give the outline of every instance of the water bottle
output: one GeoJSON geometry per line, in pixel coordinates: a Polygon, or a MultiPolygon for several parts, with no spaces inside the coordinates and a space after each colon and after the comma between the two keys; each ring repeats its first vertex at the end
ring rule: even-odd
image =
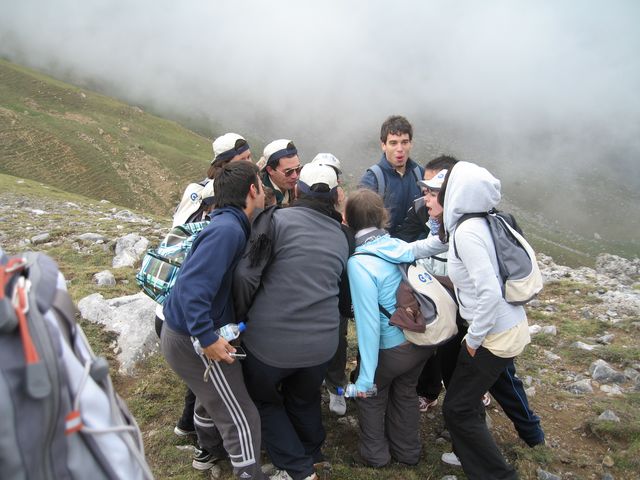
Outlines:
{"type": "Polygon", "coordinates": [[[215,329],[215,333],[229,342],[239,337],[239,336],[246,328],[246,324],[243,322],[238,323],[240,324],[230,323],[216,330],[215,329]]]}
{"type": "MultiPolygon", "coordinates": [[[[340,387],[336,388],[338,395],[343,395],[348,398],[354,398],[358,396],[358,391],[356,385],[352,383],[348,383],[344,388],[340,387]]],[[[373,387],[365,392],[365,397],[371,397],[377,395],[377,388],[375,384],[373,387]]]]}

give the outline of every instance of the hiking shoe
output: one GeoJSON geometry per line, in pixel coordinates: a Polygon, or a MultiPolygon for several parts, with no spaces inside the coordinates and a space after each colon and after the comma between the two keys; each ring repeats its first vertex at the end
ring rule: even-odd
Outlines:
{"type": "Polygon", "coordinates": [[[426,412],[436,406],[438,402],[437,398],[432,400],[426,397],[420,396],[418,397],[419,401],[419,411],[422,412],[426,412]]]}
{"type": "Polygon", "coordinates": [[[457,456],[454,452],[447,452],[442,454],[441,459],[443,462],[449,465],[457,466],[461,466],[461,462],[457,456]]]}
{"type": "Polygon", "coordinates": [[[192,435],[196,435],[196,433],[194,427],[191,427],[191,429],[185,429],[178,425],[176,425],[173,430],[175,435],[179,437],[184,437],[192,435]]]}
{"type": "Polygon", "coordinates": [[[485,407],[488,407],[491,403],[491,398],[488,392],[484,394],[482,398],[482,402],[485,407]]]}
{"type": "Polygon", "coordinates": [[[330,392],[329,410],[335,414],[339,416],[345,415],[346,411],[346,401],[344,396],[335,394],[330,392]]]}
{"type": "Polygon", "coordinates": [[[211,469],[217,461],[221,460],[223,458],[210,453],[204,449],[200,449],[196,447],[193,457],[192,465],[194,469],[201,471],[205,471],[211,469]]]}

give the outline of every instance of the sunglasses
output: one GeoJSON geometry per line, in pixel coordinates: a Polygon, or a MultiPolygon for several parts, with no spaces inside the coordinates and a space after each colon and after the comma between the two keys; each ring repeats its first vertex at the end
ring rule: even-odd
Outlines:
{"type": "Polygon", "coordinates": [[[281,173],[286,177],[291,177],[294,173],[294,172],[298,175],[299,175],[302,169],[302,165],[298,165],[298,166],[294,168],[289,168],[281,171],[277,170],[281,173]]]}

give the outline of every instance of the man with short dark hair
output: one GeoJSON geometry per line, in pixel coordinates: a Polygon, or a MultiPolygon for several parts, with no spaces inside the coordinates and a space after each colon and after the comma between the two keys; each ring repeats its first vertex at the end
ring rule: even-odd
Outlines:
{"type": "Polygon", "coordinates": [[[382,125],[380,138],[383,154],[381,160],[367,170],[361,179],[359,186],[371,189],[377,192],[383,197],[384,203],[390,214],[390,225],[388,231],[393,237],[402,223],[408,210],[415,199],[421,196],[421,192],[416,182],[422,179],[424,170],[409,157],[412,146],[413,128],[405,117],[395,115],[388,117],[382,125]]]}
{"type": "Polygon", "coordinates": [[[289,205],[295,197],[295,186],[298,180],[301,170],[301,166],[296,147],[291,140],[285,139],[279,139],[268,144],[264,149],[263,156],[258,163],[261,169],[261,178],[264,185],[273,189],[276,197],[276,203],[280,206],[289,205]]]}
{"type": "Polygon", "coordinates": [[[161,350],[170,366],[187,384],[196,395],[197,403],[202,405],[213,421],[212,429],[217,427],[221,435],[212,433],[210,443],[201,445],[216,459],[224,458],[228,454],[236,476],[243,479],[264,479],[260,464],[261,429],[259,415],[245,388],[241,368],[232,355],[236,350],[226,339],[216,335],[215,330],[227,324],[237,322],[231,295],[231,281],[234,269],[243,253],[250,230],[250,219],[255,209],[264,207],[264,193],[256,166],[249,162],[229,162],[215,176],[216,195],[210,223],[195,239],[190,253],[182,265],[180,274],[164,306],[165,324],[161,333],[161,350]],[[191,339],[199,341],[203,354],[196,353],[191,339]]]}

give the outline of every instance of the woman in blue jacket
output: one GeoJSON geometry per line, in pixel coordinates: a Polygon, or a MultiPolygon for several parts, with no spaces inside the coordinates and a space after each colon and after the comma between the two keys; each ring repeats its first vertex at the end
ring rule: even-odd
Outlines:
{"type": "Polygon", "coordinates": [[[379,310],[382,305],[391,315],[395,310],[397,289],[402,278],[397,264],[414,260],[413,252],[406,242],[390,237],[385,227],[388,217],[381,197],[374,192],[366,189],[361,189],[350,195],[345,210],[346,223],[356,232],[356,249],[347,266],[355,318],[360,356],[359,374],[355,383],[358,391],[358,404],[360,431],[359,451],[362,461],[367,465],[378,467],[388,464],[393,459],[399,462],[412,465],[419,463],[421,447],[419,429],[420,419],[416,389],[418,377],[424,364],[435,351],[435,347],[418,347],[408,342],[401,329],[389,324],[389,319],[379,310]],[[377,395],[367,396],[367,392],[376,385],[377,395]]]}

